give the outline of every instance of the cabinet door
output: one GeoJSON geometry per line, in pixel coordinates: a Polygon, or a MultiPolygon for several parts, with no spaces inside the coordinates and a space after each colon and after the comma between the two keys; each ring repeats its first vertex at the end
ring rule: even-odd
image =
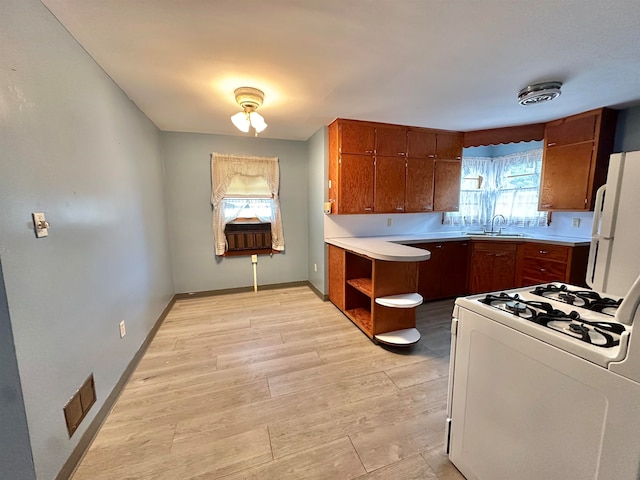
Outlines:
{"type": "Polygon", "coordinates": [[[377,156],[375,160],[375,179],[374,202],[374,211],[377,213],[400,213],[404,211],[405,193],[405,178],[406,174],[405,161],[404,157],[387,157],[377,156]]]}
{"type": "Polygon", "coordinates": [[[461,175],[461,160],[441,160],[437,159],[435,163],[434,198],[434,211],[458,211],[459,206],[461,175]]]}
{"type": "Polygon", "coordinates": [[[444,254],[443,243],[428,243],[415,245],[416,247],[428,250],[431,254],[431,259],[419,263],[418,292],[426,300],[441,298],[441,287],[442,269],[444,254]]]}
{"type": "Polygon", "coordinates": [[[372,156],[360,155],[342,155],[340,167],[340,202],[338,213],[344,214],[373,213],[374,160],[372,156]]]}
{"type": "Polygon", "coordinates": [[[329,300],[333,303],[341,310],[345,311],[345,251],[342,249],[329,244],[328,248],[329,300]]]}
{"type": "Polygon", "coordinates": [[[543,161],[539,205],[539,210],[585,210],[589,209],[588,200],[588,191],[593,153],[593,143],[588,142],[571,145],[546,148],[543,161]]]}
{"type": "Polygon", "coordinates": [[[547,124],[545,131],[545,143],[547,147],[565,145],[595,140],[596,135],[596,129],[598,113],[594,112],[593,113],[571,117],[547,124]]]}
{"type": "Polygon", "coordinates": [[[462,242],[452,242],[444,243],[442,268],[443,272],[441,279],[441,297],[451,297],[463,295],[467,294],[467,282],[469,242],[464,241],[462,242]]]}
{"type": "Polygon", "coordinates": [[[515,271],[516,255],[514,251],[496,251],[494,254],[493,272],[491,290],[494,291],[510,289],[515,286],[515,271]]]}
{"type": "Polygon", "coordinates": [[[340,124],[341,143],[340,143],[341,153],[358,154],[364,154],[373,155],[375,148],[375,127],[355,122],[344,122],[340,124]]]}
{"type": "Polygon", "coordinates": [[[470,276],[469,281],[470,293],[474,294],[492,291],[494,262],[495,254],[491,251],[473,251],[471,258],[470,276]]]}
{"type": "Polygon", "coordinates": [[[435,158],[436,154],[436,135],[434,132],[423,130],[412,130],[410,129],[407,134],[407,156],[415,158],[435,158]]]}
{"type": "Polygon", "coordinates": [[[407,140],[407,129],[403,127],[376,127],[376,149],[375,154],[383,156],[403,156],[406,154],[407,140]]]}
{"type": "Polygon", "coordinates": [[[460,160],[462,157],[463,139],[463,135],[459,133],[437,133],[436,138],[436,152],[437,158],[444,159],[456,159],[460,160]]]}
{"type": "Polygon", "coordinates": [[[428,212],[433,211],[434,181],[434,160],[427,158],[407,158],[406,182],[405,205],[405,212],[428,212]]]}

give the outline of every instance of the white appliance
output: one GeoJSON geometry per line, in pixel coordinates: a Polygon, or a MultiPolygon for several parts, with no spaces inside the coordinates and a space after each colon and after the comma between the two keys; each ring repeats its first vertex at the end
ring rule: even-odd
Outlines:
{"type": "Polygon", "coordinates": [[[597,193],[595,206],[591,245],[587,270],[587,284],[595,290],[623,296],[640,273],[640,191],[640,151],[613,154],[610,160],[606,185],[600,188],[597,193]]]}
{"type": "Polygon", "coordinates": [[[633,335],[634,323],[640,325],[640,277],[623,297],[609,296],[576,286],[555,283],[457,299],[453,312],[446,445],[450,460],[468,480],[636,480],[640,478],[640,334],[633,335]]]}

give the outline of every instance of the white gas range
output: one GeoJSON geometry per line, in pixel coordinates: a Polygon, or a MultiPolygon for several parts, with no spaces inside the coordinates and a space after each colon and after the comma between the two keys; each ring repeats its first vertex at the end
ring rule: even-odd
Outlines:
{"type": "Polygon", "coordinates": [[[640,338],[635,339],[633,332],[634,320],[640,325],[640,278],[623,299],[602,294],[582,287],[554,283],[456,299],[453,316],[449,392],[447,410],[447,450],[451,460],[467,479],[489,480],[590,479],[637,480],[640,476],[640,338]]]}

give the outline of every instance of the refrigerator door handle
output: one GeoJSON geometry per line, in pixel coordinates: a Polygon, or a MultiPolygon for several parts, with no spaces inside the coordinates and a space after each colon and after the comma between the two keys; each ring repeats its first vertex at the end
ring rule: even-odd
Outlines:
{"type": "Polygon", "coordinates": [[[596,236],[599,235],[600,231],[605,192],[606,192],[606,185],[602,185],[597,191],[595,200],[594,211],[594,215],[592,227],[592,236],[596,236]]]}
{"type": "MultiPolygon", "coordinates": [[[[599,240],[596,238],[592,239],[589,251],[587,267],[586,272],[586,276],[585,280],[587,284],[590,288],[594,289],[594,284],[596,264],[597,252],[599,244],[599,240]]],[[[594,219],[594,226],[595,224],[595,217],[594,219]]]]}

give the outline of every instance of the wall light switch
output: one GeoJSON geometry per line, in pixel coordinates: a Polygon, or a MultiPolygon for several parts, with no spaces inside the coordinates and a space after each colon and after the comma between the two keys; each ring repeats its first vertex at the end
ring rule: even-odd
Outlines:
{"type": "Polygon", "coordinates": [[[38,212],[36,213],[32,213],[34,227],[35,233],[37,238],[45,237],[48,236],[48,231],[49,225],[45,218],[45,214],[42,212],[38,212]]]}
{"type": "Polygon", "coordinates": [[[122,320],[119,325],[120,333],[120,337],[123,338],[126,334],[126,329],[125,322],[126,321],[122,320]]]}
{"type": "Polygon", "coordinates": [[[387,227],[391,227],[392,225],[392,218],[390,217],[388,218],[387,219],[387,227]]]}
{"type": "Polygon", "coordinates": [[[572,225],[574,228],[578,228],[580,225],[580,218],[576,218],[578,217],[572,219],[572,225]]]}

